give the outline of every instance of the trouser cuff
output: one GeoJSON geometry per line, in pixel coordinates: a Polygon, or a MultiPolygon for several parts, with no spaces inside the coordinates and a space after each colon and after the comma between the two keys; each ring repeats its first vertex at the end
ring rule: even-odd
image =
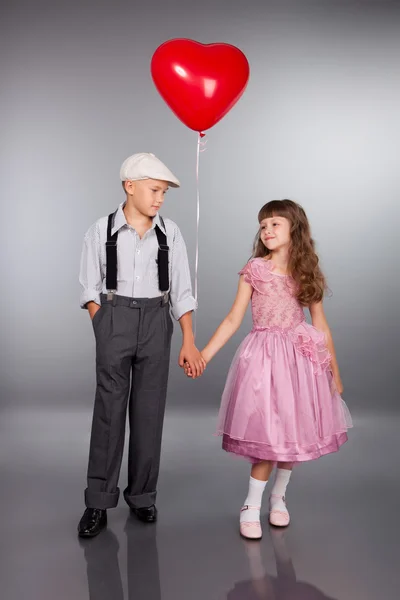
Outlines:
{"type": "Polygon", "coordinates": [[[156,500],[157,492],[156,491],[152,492],[138,495],[128,495],[128,493],[124,492],[124,498],[129,507],[134,509],[145,508],[149,507],[155,504],[156,500]]]}
{"type": "Polygon", "coordinates": [[[112,493],[104,492],[93,491],[88,488],[85,491],[85,503],[88,508],[107,509],[113,508],[117,506],[120,493],[120,491],[117,487],[117,491],[112,493]]]}

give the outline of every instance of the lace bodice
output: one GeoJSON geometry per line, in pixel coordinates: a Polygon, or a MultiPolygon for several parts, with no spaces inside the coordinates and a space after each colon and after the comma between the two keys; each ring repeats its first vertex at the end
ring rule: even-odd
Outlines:
{"type": "Polygon", "coordinates": [[[304,310],[294,295],[294,282],[292,278],[275,272],[273,262],[260,258],[256,258],[250,260],[240,272],[244,277],[245,281],[253,287],[252,302],[252,308],[253,324],[255,328],[266,328],[293,329],[305,320],[304,310]]]}

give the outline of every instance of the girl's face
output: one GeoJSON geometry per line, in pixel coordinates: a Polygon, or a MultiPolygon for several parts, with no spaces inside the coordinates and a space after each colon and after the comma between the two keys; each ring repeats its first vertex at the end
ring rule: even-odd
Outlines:
{"type": "Polygon", "coordinates": [[[289,249],[291,239],[290,232],[291,226],[290,221],[284,217],[270,217],[261,221],[260,226],[260,236],[263,243],[270,252],[279,250],[283,248],[289,249]]]}

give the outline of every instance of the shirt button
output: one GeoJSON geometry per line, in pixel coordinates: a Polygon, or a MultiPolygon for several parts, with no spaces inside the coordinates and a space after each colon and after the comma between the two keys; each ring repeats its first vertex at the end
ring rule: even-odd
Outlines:
{"type": "Polygon", "coordinates": [[[137,251],[137,254],[140,254],[140,249],[137,249],[136,253],[137,251]]]}
{"type": "Polygon", "coordinates": [[[136,276],[135,278],[136,280],[140,280],[140,276],[136,276]]]}

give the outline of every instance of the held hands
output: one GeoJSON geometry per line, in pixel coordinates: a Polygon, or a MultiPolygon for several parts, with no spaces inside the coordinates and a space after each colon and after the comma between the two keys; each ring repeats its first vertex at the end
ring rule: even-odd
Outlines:
{"type": "Polygon", "coordinates": [[[194,378],[198,377],[202,375],[206,367],[206,362],[203,357],[199,351],[193,343],[184,343],[181,350],[179,357],[179,366],[184,368],[185,374],[189,377],[194,378]]]}
{"type": "MultiPolygon", "coordinates": [[[[191,367],[190,363],[187,361],[185,361],[183,366],[185,374],[188,377],[194,379],[200,376],[203,373],[197,374],[196,374],[194,370],[191,367]]],[[[204,369],[206,368],[207,362],[201,352],[199,354],[204,364],[204,369]]]]}

